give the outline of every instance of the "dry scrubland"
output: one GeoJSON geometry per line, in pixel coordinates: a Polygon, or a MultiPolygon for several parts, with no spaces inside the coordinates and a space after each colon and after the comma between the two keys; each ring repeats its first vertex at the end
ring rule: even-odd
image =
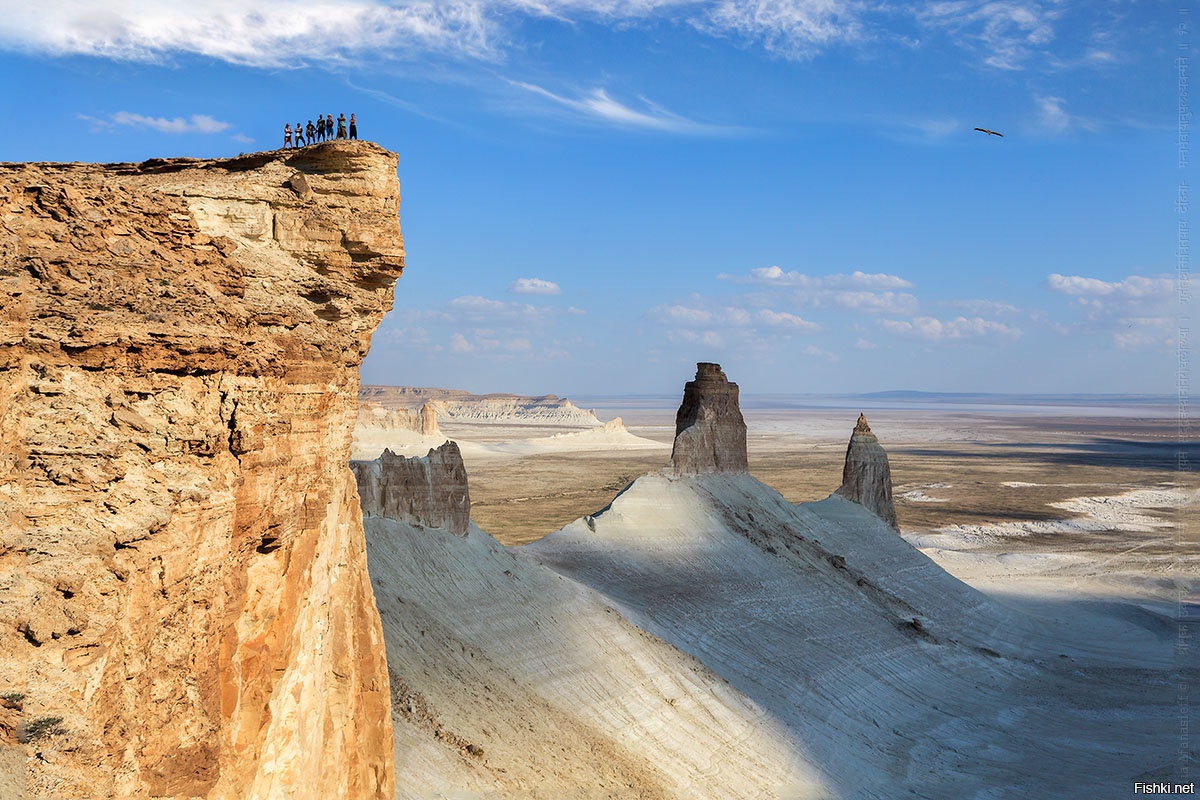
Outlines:
{"type": "MultiPolygon", "coordinates": [[[[928,531],[950,525],[1062,519],[1073,514],[1048,505],[1081,496],[1112,495],[1139,488],[1196,485],[1195,473],[1176,469],[1178,423],[1174,419],[1115,416],[1080,417],[1042,414],[867,410],[867,416],[891,460],[898,518],[903,532],[928,531]]],[[[473,521],[505,544],[520,544],[536,540],[575,519],[603,508],[632,478],[665,467],[674,432],[672,411],[624,416],[631,433],[663,443],[663,450],[536,454],[518,458],[469,460],[473,521]]],[[[858,410],[746,411],[751,474],[796,503],[823,499],[839,486],[846,444],[858,410]]],[[[515,436],[546,435],[547,431],[450,424],[441,426],[446,437],[480,441],[515,436]]],[[[1191,526],[1179,525],[1160,547],[1175,549],[1181,541],[1196,546],[1199,533],[1191,526]]],[[[1071,544],[1092,549],[1123,546],[1124,537],[1099,534],[1071,544]]],[[[1157,514],[1179,523],[1179,508],[1162,508],[1157,514]]],[[[1184,450],[1195,465],[1197,446],[1193,440],[1184,450]]]]}

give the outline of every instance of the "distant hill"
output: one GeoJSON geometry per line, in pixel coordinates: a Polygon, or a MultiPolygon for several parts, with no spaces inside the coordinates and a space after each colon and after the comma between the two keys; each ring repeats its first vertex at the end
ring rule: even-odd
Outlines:
{"type": "Polygon", "coordinates": [[[1050,394],[970,393],[951,393],[905,390],[888,391],[858,394],[846,396],[876,400],[977,404],[1038,405],[1150,404],[1155,405],[1175,402],[1176,398],[1169,395],[1135,394],[1102,394],[1080,393],[1050,394]]]}
{"type": "Polygon", "coordinates": [[[361,387],[359,393],[359,406],[368,405],[390,409],[416,410],[427,403],[436,411],[439,422],[527,424],[591,428],[603,425],[594,412],[577,407],[570,400],[553,395],[535,396],[524,396],[502,393],[478,395],[462,390],[425,387],[400,387],[371,385],[361,387]]]}

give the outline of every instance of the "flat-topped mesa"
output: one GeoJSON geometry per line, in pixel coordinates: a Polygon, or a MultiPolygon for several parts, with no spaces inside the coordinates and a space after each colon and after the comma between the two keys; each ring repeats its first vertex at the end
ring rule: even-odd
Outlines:
{"type": "MultiPolygon", "coordinates": [[[[22,763],[26,798],[389,798],[394,794],[392,723],[382,629],[367,569],[361,514],[349,459],[361,364],[403,268],[396,155],[368,142],[333,142],[220,160],[158,159],[140,164],[0,164],[0,691],[24,695],[22,711],[0,707],[0,750],[14,729],[41,718],[61,720],[38,741],[53,757],[22,763]]],[[[7,762],[0,758],[0,785],[8,786],[7,762]]]]}
{"type": "Polygon", "coordinates": [[[711,472],[737,473],[747,471],[747,429],[739,407],[739,390],[737,384],[729,381],[718,364],[701,362],[697,364],[696,379],[685,384],[683,398],[676,417],[676,432],[671,459],[675,473],[681,475],[693,475],[711,472]]]}
{"type": "Polygon", "coordinates": [[[378,516],[424,527],[441,528],[457,535],[465,535],[471,513],[467,473],[457,443],[448,441],[436,449],[431,449],[425,457],[405,458],[387,449],[375,460],[350,462],[357,482],[363,513],[367,516],[378,516]]]}
{"type": "Polygon", "coordinates": [[[863,506],[882,519],[895,530],[899,530],[893,501],[890,468],[887,454],[875,435],[871,431],[864,414],[860,414],[856,426],[850,438],[843,471],[843,483],[836,493],[863,506]]]}
{"type": "Polygon", "coordinates": [[[433,438],[440,434],[437,412],[432,403],[424,403],[418,411],[400,407],[387,407],[372,403],[360,401],[356,422],[356,428],[369,431],[409,431],[433,438]]]}

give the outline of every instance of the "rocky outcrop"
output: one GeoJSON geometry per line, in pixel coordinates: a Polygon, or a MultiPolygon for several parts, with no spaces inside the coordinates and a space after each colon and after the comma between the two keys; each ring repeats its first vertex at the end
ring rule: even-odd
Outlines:
{"type": "Polygon", "coordinates": [[[457,444],[450,440],[437,448],[429,450],[427,456],[408,458],[397,455],[387,448],[376,460],[350,462],[357,481],[363,512],[367,516],[383,517],[423,527],[441,528],[458,535],[466,534],[470,512],[470,503],[467,473],[457,444]]]}
{"type": "Polygon", "coordinates": [[[409,431],[426,436],[436,436],[440,434],[436,408],[430,403],[425,403],[416,411],[400,407],[390,408],[372,403],[360,403],[355,427],[365,430],[376,431],[409,431]]]}
{"type": "Polygon", "coordinates": [[[0,695],[22,698],[0,718],[0,748],[26,739],[28,797],[391,798],[393,791],[388,681],[380,623],[367,572],[359,502],[348,463],[361,363],[403,267],[396,155],[366,142],[340,142],[224,160],[173,159],[133,164],[0,164],[0,695]]]}
{"type": "Polygon", "coordinates": [[[679,475],[691,475],[709,472],[745,472],[747,468],[746,426],[739,407],[739,390],[737,384],[729,382],[718,363],[697,363],[696,379],[686,383],[683,398],[676,417],[676,432],[671,459],[673,468],[679,475]]]}
{"type": "Polygon", "coordinates": [[[477,395],[461,390],[421,387],[365,386],[360,390],[360,400],[364,403],[390,408],[404,408],[412,410],[429,405],[443,422],[474,423],[501,423],[511,425],[557,426],[586,428],[598,427],[602,424],[593,411],[580,408],[567,399],[551,395],[532,397],[504,394],[477,395]]]}
{"type": "Polygon", "coordinates": [[[423,403],[419,413],[419,432],[424,436],[436,436],[440,433],[436,408],[430,403],[423,403]]]}
{"type": "Polygon", "coordinates": [[[886,452],[872,432],[864,415],[860,413],[856,426],[851,436],[844,465],[842,485],[836,493],[865,507],[886,522],[894,529],[899,530],[893,500],[890,467],[886,452]]]}

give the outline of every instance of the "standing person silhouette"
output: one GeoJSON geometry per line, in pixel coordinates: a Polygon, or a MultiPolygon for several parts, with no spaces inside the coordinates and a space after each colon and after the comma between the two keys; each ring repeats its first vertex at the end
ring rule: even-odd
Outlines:
{"type": "Polygon", "coordinates": [[[335,131],[333,118],[331,114],[326,114],[326,135],[328,140],[334,139],[334,133],[335,131]]]}
{"type": "Polygon", "coordinates": [[[337,139],[347,139],[346,122],[344,114],[340,113],[337,122],[337,139]]]}
{"type": "Polygon", "coordinates": [[[356,117],[354,113],[352,113],[349,120],[349,139],[358,140],[356,117]]]}
{"type": "Polygon", "coordinates": [[[317,142],[316,135],[316,127],[310,118],[307,124],[305,131],[309,144],[313,144],[317,142]]]}
{"type": "Polygon", "coordinates": [[[317,136],[317,141],[322,142],[326,139],[326,125],[324,117],[318,113],[316,126],[317,136]]]}
{"type": "Polygon", "coordinates": [[[302,147],[306,145],[306,141],[304,135],[304,128],[301,122],[298,121],[295,127],[295,141],[296,147],[302,147]]]}
{"type": "Polygon", "coordinates": [[[292,147],[292,131],[290,123],[286,123],[284,133],[284,148],[287,149],[292,147]]]}

